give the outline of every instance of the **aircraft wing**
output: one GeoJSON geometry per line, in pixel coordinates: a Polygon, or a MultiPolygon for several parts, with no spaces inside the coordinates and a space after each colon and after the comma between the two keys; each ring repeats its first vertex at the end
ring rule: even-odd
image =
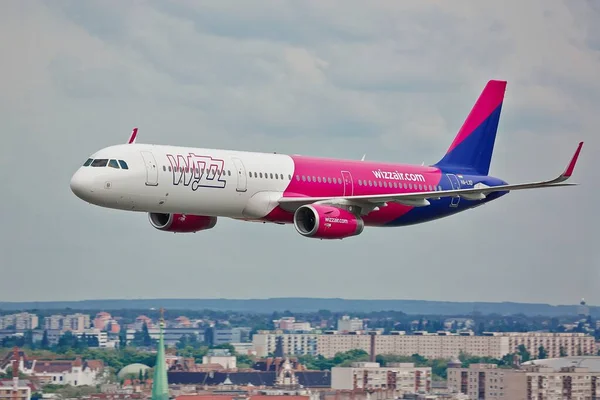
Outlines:
{"type": "Polygon", "coordinates": [[[355,205],[365,207],[367,213],[374,209],[378,205],[383,205],[388,202],[395,202],[411,206],[416,206],[420,207],[429,205],[429,199],[439,199],[443,197],[462,197],[469,200],[484,200],[488,194],[495,192],[506,192],[518,190],[577,185],[576,183],[563,183],[571,177],[584,142],[580,142],[571,160],[564,171],[558,177],[549,180],[525,183],[501,185],[492,187],[481,184],[476,184],[474,188],[452,190],[419,192],[417,193],[404,193],[373,195],[345,196],[333,197],[281,197],[278,201],[283,208],[294,210],[303,205],[315,203],[340,204],[355,205]]]}

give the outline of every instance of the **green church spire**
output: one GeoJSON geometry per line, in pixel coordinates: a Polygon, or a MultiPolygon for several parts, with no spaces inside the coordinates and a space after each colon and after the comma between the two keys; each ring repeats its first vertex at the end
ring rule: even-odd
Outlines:
{"type": "Polygon", "coordinates": [[[169,395],[168,384],[166,366],[164,344],[163,329],[165,324],[164,321],[164,308],[160,309],[159,335],[158,350],[154,372],[152,392],[151,400],[169,400],[169,395]]]}

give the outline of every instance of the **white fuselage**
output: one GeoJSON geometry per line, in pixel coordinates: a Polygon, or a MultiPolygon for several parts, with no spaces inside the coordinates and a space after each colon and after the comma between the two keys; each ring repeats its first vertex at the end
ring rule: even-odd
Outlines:
{"type": "Polygon", "coordinates": [[[71,181],[72,190],[82,199],[100,206],[125,210],[164,213],[179,213],[249,219],[262,218],[277,206],[276,202],[289,183],[294,171],[293,160],[288,155],[158,145],[136,144],[125,144],[105,148],[91,155],[89,159],[125,161],[128,169],[105,167],[83,166],[76,172],[71,181]],[[258,178],[252,178],[256,172],[258,178]]]}

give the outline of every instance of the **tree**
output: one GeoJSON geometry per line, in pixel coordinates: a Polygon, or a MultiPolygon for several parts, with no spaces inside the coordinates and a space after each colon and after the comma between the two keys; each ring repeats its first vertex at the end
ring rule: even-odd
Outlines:
{"type": "Polygon", "coordinates": [[[236,354],[234,346],[228,343],[224,343],[226,344],[222,344],[210,347],[213,349],[223,349],[228,350],[231,355],[235,355],[236,354]]]}
{"type": "Polygon", "coordinates": [[[127,347],[127,340],[126,333],[126,329],[121,329],[119,333],[119,348],[123,348],[122,349],[127,347]]]}
{"type": "Polygon", "coordinates": [[[152,346],[152,341],[151,337],[149,333],[148,327],[146,323],[144,323],[143,326],[142,330],[143,338],[143,342],[144,346],[148,347],[152,346]]]}
{"type": "Polygon", "coordinates": [[[510,353],[502,357],[502,358],[500,361],[499,366],[503,366],[512,367],[514,366],[514,359],[515,355],[510,353]]]}
{"type": "Polygon", "coordinates": [[[541,345],[538,349],[538,359],[546,359],[547,357],[547,353],[544,347],[542,346],[541,345]]]}
{"type": "Polygon", "coordinates": [[[531,355],[530,354],[527,350],[525,346],[525,345],[522,344],[518,346],[518,354],[519,354],[521,358],[521,362],[526,362],[530,360],[531,359],[531,355]]]}
{"type": "Polygon", "coordinates": [[[568,353],[567,355],[566,349],[562,346],[560,346],[560,357],[567,357],[568,353]]]}
{"type": "Polygon", "coordinates": [[[31,330],[27,330],[24,335],[24,344],[25,346],[30,348],[34,348],[33,333],[33,331],[31,330]]]}
{"type": "Polygon", "coordinates": [[[211,346],[214,344],[214,328],[210,327],[205,330],[204,339],[205,343],[211,346]]]}
{"type": "Polygon", "coordinates": [[[44,330],[43,335],[41,342],[41,348],[47,350],[45,349],[49,349],[50,345],[49,341],[48,334],[47,330],[44,330]]]}
{"type": "Polygon", "coordinates": [[[477,332],[475,333],[479,334],[482,334],[485,330],[485,325],[483,321],[478,324],[477,332]]]}

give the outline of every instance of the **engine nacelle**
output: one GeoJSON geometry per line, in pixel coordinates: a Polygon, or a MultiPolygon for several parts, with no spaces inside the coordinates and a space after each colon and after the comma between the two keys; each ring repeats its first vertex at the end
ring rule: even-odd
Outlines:
{"type": "Polygon", "coordinates": [[[184,214],[148,213],[149,219],[152,226],[157,229],[163,231],[179,233],[190,233],[213,228],[217,222],[217,217],[203,216],[184,214]]]}
{"type": "Polygon", "coordinates": [[[294,215],[294,224],[297,231],[302,235],[306,237],[325,239],[341,239],[360,234],[364,228],[364,221],[358,216],[344,209],[333,206],[318,204],[299,206],[294,215]]]}

